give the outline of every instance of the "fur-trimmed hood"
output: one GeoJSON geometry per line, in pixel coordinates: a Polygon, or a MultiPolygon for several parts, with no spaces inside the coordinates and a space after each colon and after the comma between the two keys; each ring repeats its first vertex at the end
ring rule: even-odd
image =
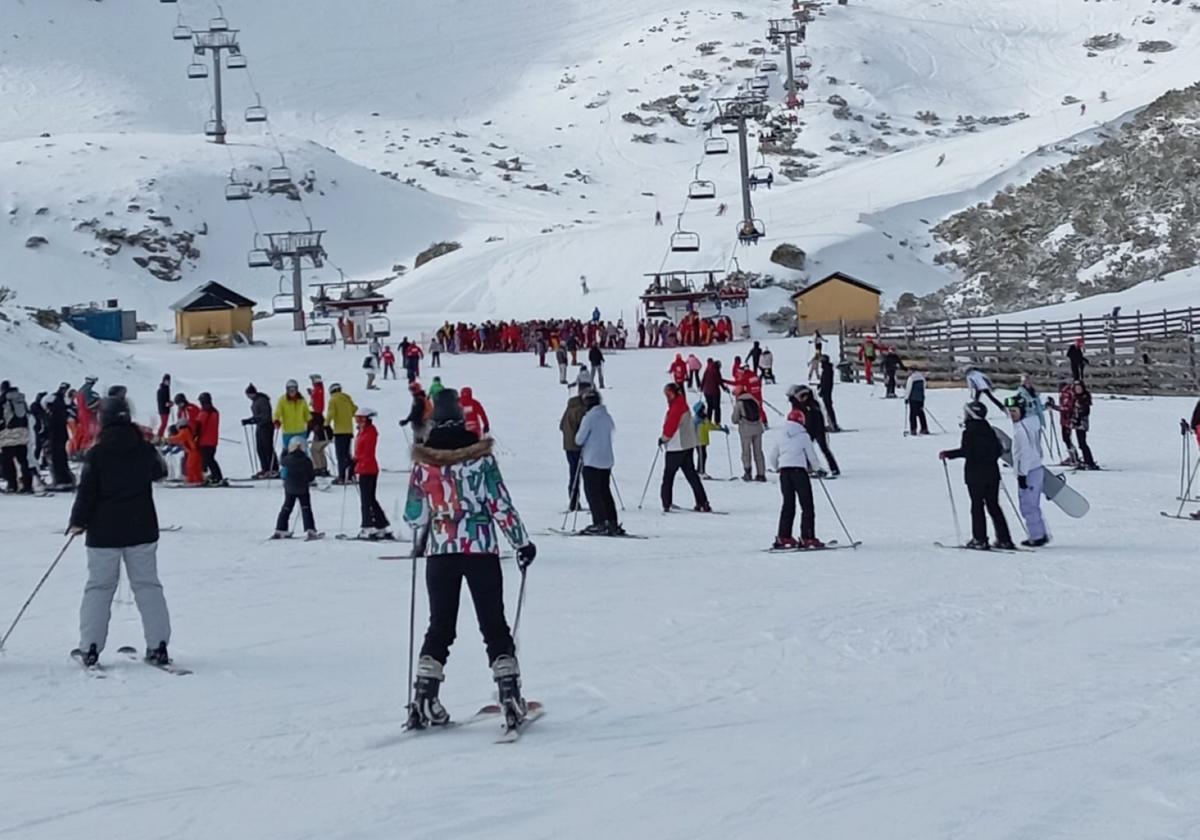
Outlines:
{"type": "Polygon", "coordinates": [[[466,447],[451,449],[437,449],[421,444],[417,444],[412,447],[411,454],[413,463],[438,467],[463,463],[492,455],[493,443],[492,439],[483,439],[466,447]]]}

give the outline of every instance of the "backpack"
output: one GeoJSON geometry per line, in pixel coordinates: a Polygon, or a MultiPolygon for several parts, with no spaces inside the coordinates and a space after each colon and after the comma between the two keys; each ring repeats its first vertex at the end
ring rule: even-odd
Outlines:
{"type": "Polygon", "coordinates": [[[374,365],[374,357],[372,356],[365,357],[362,365],[363,369],[368,370],[372,369],[374,365]]]}
{"type": "Polygon", "coordinates": [[[760,410],[756,399],[742,400],[742,418],[748,422],[759,422],[761,418],[760,410]]]}
{"type": "Polygon", "coordinates": [[[3,415],[5,428],[28,428],[28,410],[25,398],[21,392],[14,390],[7,393],[3,415]]]}

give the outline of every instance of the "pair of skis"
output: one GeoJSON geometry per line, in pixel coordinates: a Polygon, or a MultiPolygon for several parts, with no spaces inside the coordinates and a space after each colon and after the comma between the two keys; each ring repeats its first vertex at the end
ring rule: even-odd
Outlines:
{"type": "Polygon", "coordinates": [[[527,727],[544,715],[544,705],[538,701],[527,701],[526,715],[516,722],[508,720],[499,704],[491,704],[483,706],[473,715],[463,720],[454,720],[439,726],[413,727],[406,724],[402,731],[401,735],[380,745],[385,746],[400,740],[406,740],[416,734],[464,727],[483,722],[493,722],[502,721],[502,728],[500,736],[494,743],[501,744],[515,743],[527,727]]]}
{"type": "Polygon", "coordinates": [[[959,545],[948,544],[936,541],[932,544],[940,548],[984,552],[992,552],[1009,554],[1020,553],[1034,553],[1032,549],[1020,548],[1002,548],[995,546],[991,546],[987,549],[973,548],[965,544],[959,545]]]}
{"type": "Polygon", "coordinates": [[[799,545],[795,547],[779,548],[771,547],[762,550],[768,553],[782,554],[789,553],[802,553],[817,552],[831,550],[837,550],[856,549],[863,544],[860,540],[847,544],[842,544],[836,540],[832,540],[825,543],[820,547],[816,547],[806,548],[799,545]]]}
{"type": "MultiPolygon", "coordinates": [[[[172,663],[161,664],[145,661],[134,647],[128,646],[123,646],[118,649],[117,653],[133,661],[143,661],[148,665],[169,674],[176,676],[185,676],[193,673],[190,669],[178,667],[172,663]]],[[[83,652],[77,648],[70,652],[70,656],[79,664],[90,677],[103,680],[107,675],[106,668],[98,663],[91,665],[86,664],[83,652]]]]}

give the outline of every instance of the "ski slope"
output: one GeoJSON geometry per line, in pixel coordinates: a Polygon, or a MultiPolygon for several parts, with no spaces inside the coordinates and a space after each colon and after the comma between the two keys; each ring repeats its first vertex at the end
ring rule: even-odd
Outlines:
{"type": "MultiPolygon", "coordinates": [[[[610,357],[605,398],[617,424],[616,471],[627,530],[653,539],[609,541],[539,535],[518,637],[526,692],[549,709],[516,746],[500,747],[484,725],[397,741],[405,697],[410,566],[404,544],[267,542],[282,495],[279,488],[156,491],[160,520],[184,529],[161,536],[160,567],[174,624],[173,655],[196,674],[178,679],[113,657],[116,645],[141,643],[136,610],[126,602],[115,606],[106,681],[89,680],[69,659],[84,576],[84,550],[72,546],[0,656],[0,838],[256,838],[710,838],[1067,838],[1192,837],[1200,830],[1194,697],[1200,688],[1194,524],[1159,518],[1177,505],[1180,445],[1176,421],[1191,412],[1190,400],[1097,400],[1091,445],[1107,471],[1069,477],[1093,506],[1078,522],[1047,508],[1054,544],[1034,554],[988,555],[934,548],[956,538],[937,450],[956,445],[962,391],[931,391],[929,409],[950,431],[920,439],[901,437],[901,404],[864,385],[838,385],[834,398],[845,433],[831,438],[845,475],[826,487],[861,549],[797,555],[761,553],[775,532],[777,484],[705,483],[719,516],[658,512],[656,477],[641,511],[637,502],[653,459],[669,351],[630,351],[610,357]]],[[[395,419],[408,409],[404,385],[390,381],[367,396],[356,352],[297,348],[281,317],[260,325],[271,346],[245,351],[180,352],[161,342],[139,342],[136,358],[149,370],[168,370],[187,394],[208,389],[225,415],[219,459],[233,478],[248,470],[238,427],[247,380],[275,394],[285,379],[319,372],[380,412],[380,461],[386,469],[408,464],[395,419]]],[[[567,473],[557,425],[566,394],[530,356],[445,357],[443,382],[472,386],[492,417],[505,478],[525,522],[535,532],[562,525],[567,473]]],[[[0,616],[13,616],[62,543],[70,498],[0,498],[0,616]]],[[[453,715],[464,717],[490,697],[491,677],[466,603],[442,695],[453,715]]],[[[356,499],[336,489],[313,494],[318,526],[330,534],[356,527],[356,499]]],[[[781,385],[767,387],[766,400],[782,407],[786,384],[801,378],[809,344],[771,341],[781,385]]],[[[380,496],[390,517],[403,494],[405,474],[384,473],[380,496]]],[[[846,540],[818,487],[817,535],[846,540]]],[[[151,413],[153,380],[138,379],[131,395],[151,413]]],[[[509,620],[518,593],[515,564],[505,559],[509,620]]],[[[710,453],[710,473],[730,475],[719,437],[710,453]]],[[[967,504],[957,462],[949,470],[960,516],[967,504]]],[[[740,345],[713,350],[728,365],[740,345]]],[[[418,633],[427,608],[418,588],[418,633]]],[[[691,500],[682,480],[675,499],[691,500]]]]}

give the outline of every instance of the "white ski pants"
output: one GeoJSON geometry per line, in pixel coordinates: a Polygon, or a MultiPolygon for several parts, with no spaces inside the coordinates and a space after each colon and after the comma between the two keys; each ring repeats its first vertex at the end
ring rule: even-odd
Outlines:
{"type": "Polygon", "coordinates": [[[1046,528],[1041,509],[1041,499],[1043,494],[1044,472],[1044,467],[1036,467],[1026,477],[1026,488],[1018,490],[1020,512],[1026,524],[1031,539],[1040,539],[1046,536],[1046,528]]]}
{"type": "Polygon", "coordinates": [[[161,583],[157,577],[156,542],[120,548],[104,548],[88,547],[88,579],[80,609],[80,650],[87,651],[93,643],[100,652],[105,646],[111,614],[111,605],[120,577],[120,567],[123,559],[130,585],[141,616],[147,648],[157,648],[160,642],[170,642],[170,621],[161,583]]]}

